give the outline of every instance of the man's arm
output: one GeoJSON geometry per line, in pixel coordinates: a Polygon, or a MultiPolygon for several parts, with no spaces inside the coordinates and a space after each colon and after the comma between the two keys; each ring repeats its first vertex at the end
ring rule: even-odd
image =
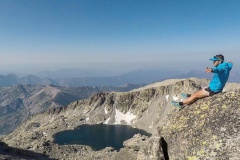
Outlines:
{"type": "Polygon", "coordinates": [[[212,72],[217,73],[222,72],[228,69],[230,69],[231,71],[232,67],[232,62],[228,62],[228,63],[229,64],[224,66],[220,65],[216,67],[214,67],[212,68],[212,72]]]}

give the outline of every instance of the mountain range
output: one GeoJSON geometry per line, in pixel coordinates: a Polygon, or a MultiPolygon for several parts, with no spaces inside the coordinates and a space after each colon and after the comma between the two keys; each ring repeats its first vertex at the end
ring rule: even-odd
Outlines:
{"type": "MultiPolygon", "coordinates": [[[[234,83],[228,83],[223,92],[197,101],[193,104],[187,105],[182,109],[176,108],[171,105],[171,100],[182,100],[181,93],[193,93],[203,86],[207,85],[210,80],[202,79],[190,78],[192,79],[171,79],[154,83],[128,92],[113,92],[97,93],[86,99],[75,101],[63,107],[51,108],[44,112],[32,116],[11,133],[2,137],[0,147],[0,154],[3,147],[8,148],[8,158],[17,153],[13,149],[24,151],[25,155],[17,154],[17,156],[23,159],[41,159],[44,155],[46,159],[62,159],[67,160],[82,159],[86,160],[103,159],[108,160],[127,159],[132,160],[155,159],[164,160],[169,159],[173,160],[184,159],[194,160],[201,159],[216,159],[223,160],[230,159],[235,160],[239,159],[240,153],[239,145],[240,141],[239,108],[240,84],[234,83]],[[88,146],[79,144],[73,145],[61,145],[54,143],[54,135],[62,131],[72,130],[84,124],[92,125],[96,124],[119,125],[127,125],[144,130],[152,134],[149,137],[138,134],[123,142],[124,147],[117,151],[110,147],[97,151],[88,146]]],[[[15,102],[20,104],[22,102],[15,102]]]]}
{"type": "Polygon", "coordinates": [[[10,87],[0,87],[0,135],[3,134],[9,133],[25,120],[34,114],[42,112],[50,108],[55,108],[62,107],[74,101],[87,98],[92,95],[96,93],[103,92],[110,92],[112,91],[125,92],[142,86],[139,85],[133,85],[129,84],[124,86],[118,87],[103,87],[105,86],[99,87],[62,87],[51,85],[44,86],[42,85],[18,85],[10,87]]]}
{"type": "MultiPolygon", "coordinates": [[[[191,77],[212,79],[213,74],[208,74],[202,71],[193,70],[189,72],[171,71],[149,70],[137,70],[128,73],[116,76],[102,77],[87,77],[77,78],[78,76],[71,78],[72,77],[66,78],[59,78],[39,77],[34,75],[30,75],[19,77],[17,75],[13,74],[4,75],[0,75],[0,87],[5,87],[12,86],[20,84],[25,85],[25,84],[40,85],[51,85],[69,87],[95,86],[108,86],[115,87],[127,84],[138,84],[142,85],[173,78],[191,78],[191,77]]],[[[240,71],[232,71],[229,78],[229,82],[233,82],[238,83],[240,82],[240,71]]]]}
{"type": "MultiPolygon", "coordinates": [[[[169,118],[174,113],[169,100],[179,96],[181,91],[192,93],[201,87],[207,86],[212,75],[201,71],[194,70],[186,73],[180,72],[165,72],[153,70],[144,71],[140,70],[117,76],[103,77],[67,78],[41,78],[35,75],[31,75],[20,77],[14,74],[4,75],[0,75],[0,135],[2,135],[4,143],[0,143],[0,153],[5,153],[5,150],[20,150],[25,153],[26,149],[34,152],[26,152],[28,154],[43,157],[47,155],[50,157],[59,159],[63,154],[77,158],[74,154],[73,150],[80,150],[83,155],[81,158],[88,157],[85,159],[98,158],[94,156],[96,154],[105,159],[116,157],[112,159],[125,158],[120,155],[126,154],[129,159],[141,159],[145,157],[149,157],[147,149],[152,147],[152,145],[160,145],[155,141],[162,141],[155,132],[161,132],[170,144],[175,145],[167,135],[171,133],[161,131],[157,128],[162,128],[164,123],[167,124],[173,119],[169,118]],[[111,149],[107,148],[102,151],[96,152],[89,147],[77,146],[70,151],[66,148],[70,146],[63,147],[53,143],[52,138],[53,134],[63,130],[72,129],[82,124],[98,124],[103,123],[110,125],[117,124],[125,124],[145,130],[156,136],[153,138],[143,138],[139,136],[124,142],[125,148],[115,154],[111,149]],[[138,148],[137,158],[129,149],[138,148]],[[136,138],[138,142],[142,139],[147,139],[146,143],[141,142],[142,145],[136,145],[136,138]],[[134,119],[128,119],[133,115],[138,118],[134,119]],[[55,117],[60,123],[54,121],[55,117]],[[157,82],[149,85],[145,85],[153,82],[157,82]],[[45,136],[46,128],[48,136],[45,136]],[[104,156],[103,152],[109,153],[104,156]],[[175,79],[175,77],[181,78],[183,79],[175,79]],[[25,131],[30,132],[25,135],[25,131]],[[189,77],[198,77],[189,79],[189,77]],[[208,78],[206,79],[197,79],[199,78],[208,78]],[[9,149],[8,144],[11,146],[9,149]]],[[[225,96],[229,97],[238,93],[237,91],[240,87],[239,83],[227,83],[223,94],[232,91],[225,96]]],[[[240,77],[239,72],[232,71],[229,78],[229,82],[240,82],[240,77]]],[[[173,158],[177,152],[171,150],[172,154],[173,158]]],[[[160,152],[160,150],[153,149],[151,152],[160,152]]],[[[206,105],[202,100],[200,105],[206,105]]],[[[217,100],[223,98],[217,96],[217,100]]],[[[192,154],[189,157],[197,157],[192,154]]],[[[156,153],[151,153],[153,157],[156,153]]],[[[182,156],[184,160],[187,156],[182,156]]],[[[166,129],[170,132],[171,128],[166,129]]],[[[229,98],[235,102],[235,99],[229,98]]],[[[192,112],[200,112],[195,110],[192,112]]]]}

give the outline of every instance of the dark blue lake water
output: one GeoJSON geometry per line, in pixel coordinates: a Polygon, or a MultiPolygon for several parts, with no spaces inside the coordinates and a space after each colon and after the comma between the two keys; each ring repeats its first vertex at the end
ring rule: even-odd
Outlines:
{"type": "Polygon", "coordinates": [[[131,138],[136,134],[140,133],[140,134],[149,136],[152,135],[146,132],[146,131],[135,128],[130,127],[132,126],[124,125],[112,125],[99,124],[95,125],[82,125],[78,127],[73,130],[68,130],[60,132],[54,135],[54,143],[61,144],[59,145],[70,144],[76,144],[87,145],[91,147],[91,148],[95,150],[99,150],[103,149],[107,147],[112,147],[116,150],[118,150],[123,147],[123,141],[124,141],[131,138]]]}

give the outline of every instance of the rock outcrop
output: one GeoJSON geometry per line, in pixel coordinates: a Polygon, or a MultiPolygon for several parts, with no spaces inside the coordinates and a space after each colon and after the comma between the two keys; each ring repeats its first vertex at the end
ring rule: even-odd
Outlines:
{"type": "MultiPolygon", "coordinates": [[[[240,99],[239,101],[240,91],[231,91],[233,92],[222,93],[200,100],[193,104],[188,106],[182,110],[174,113],[169,116],[157,130],[161,141],[154,141],[146,145],[148,146],[139,151],[142,159],[147,159],[152,151],[151,146],[165,143],[165,147],[160,148],[165,152],[165,159],[179,159],[200,160],[213,159],[224,160],[229,159],[234,160],[238,160],[240,156],[240,117],[239,119],[240,111],[240,99]]],[[[161,153],[158,158],[161,158],[161,153]]]]}
{"type": "Polygon", "coordinates": [[[63,159],[130,159],[146,160],[181,159],[234,159],[240,158],[239,133],[240,128],[239,121],[239,102],[240,90],[232,91],[228,88],[225,89],[229,92],[222,93],[206,98],[199,100],[193,104],[187,106],[180,111],[171,105],[171,100],[181,100],[180,92],[193,93],[208,83],[208,81],[196,79],[175,79],[156,83],[130,92],[119,93],[115,92],[105,93],[99,93],[87,99],[74,102],[67,106],[49,110],[48,112],[34,116],[20,126],[12,133],[1,139],[11,147],[31,150],[37,153],[48,155],[50,158],[63,159]],[[89,146],[79,145],[59,145],[53,143],[53,135],[60,131],[73,129],[82,124],[100,124],[98,123],[113,124],[127,124],[147,131],[153,135],[149,137],[138,135],[124,142],[124,147],[118,151],[108,147],[99,151],[92,150],[89,146]]]}

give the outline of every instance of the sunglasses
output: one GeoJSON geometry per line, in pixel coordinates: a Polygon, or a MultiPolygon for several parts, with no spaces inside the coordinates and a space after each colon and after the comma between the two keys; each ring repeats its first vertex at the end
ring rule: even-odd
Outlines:
{"type": "MultiPolygon", "coordinates": [[[[222,59],[217,57],[217,56],[212,57],[218,60],[215,60],[217,61],[221,61],[222,59]]],[[[215,62],[215,61],[214,61],[214,62],[215,62]]]]}

